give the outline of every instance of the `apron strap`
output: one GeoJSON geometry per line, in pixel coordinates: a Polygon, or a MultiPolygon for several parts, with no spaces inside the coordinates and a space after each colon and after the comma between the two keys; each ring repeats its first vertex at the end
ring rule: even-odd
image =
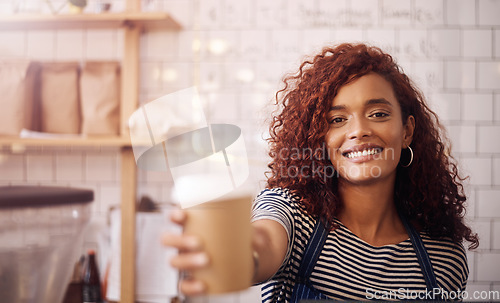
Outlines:
{"type": "Polygon", "coordinates": [[[297,277],[296,282],[305,284],[309,284],[309,277],[318,259],[323,247],[324,243],[326,240],[328,233],[320,219],[317,219],[313,232],[305,250],[304,254],[302,258],[297,277]]]}
{"type": "MultiPolygon", "coordinates": [[[[324,243],[326,240],[328,233],[320,219],[317,219],[313,232],[303,255],[296,280],[296,283],[309,284],[309,277],[318,259],[323,247],[324,243]]],[[[421,238],[419,234],[411,224],[407,220],[404,216],[400,216],[403,224],[410,238],[412,244],[416,253],[419,264],[423,273],[426,284],[428,290],[439,288],[428,254],[424,246],[421,238]]]]}
{"type": "Polygon", "coordinates": [[[419,264],[423,273],[426,284],[428,290],[432,290],[439,287],[437,283],[435,275],[427,252],[424,246],[421,238],[419,234],[415,229],[408,221],[404,216],[400,216],[403,224],[410,238],[412,244],[416,253],[419,264]]]}

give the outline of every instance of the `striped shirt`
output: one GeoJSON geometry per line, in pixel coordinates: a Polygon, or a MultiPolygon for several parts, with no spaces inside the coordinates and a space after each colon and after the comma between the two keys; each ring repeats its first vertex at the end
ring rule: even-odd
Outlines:
{"type": "MultiPolygon", "coordinates": [[[[337,220],[339,227],[329,233],[318,260],[310,277],[311,284],[319,291],[334,300],[367,300],[371,299],[384,300],[427,300],[432,299],[426,291],[425,281],[410,239],[398,243],[376,247],[363,241],[337,220]]],[[[302,256],[312,233],[316,220],[305,212],[300,203],[300,198],[286,189],[275,188],[262,191],[255,200],[252,212],[252,220],[269,219],[279,222],[285,229],[289,239],[288,250],[282,265],[273,277],[262,284],[262,302],[289,302],[302,256]]],[[[460,299],[459,294],[465,290],[468,274],[467,260],[464,246],[447,239],[433,239],[421,232],[421,237],[429,255],[441,292],[446,292],[449,299],[460,299]]]]}

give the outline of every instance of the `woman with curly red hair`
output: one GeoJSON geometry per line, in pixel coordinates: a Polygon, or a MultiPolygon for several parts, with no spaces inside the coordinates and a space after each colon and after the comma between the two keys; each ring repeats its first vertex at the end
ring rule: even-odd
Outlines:
{"type": "MultiPolygon", "coordinates": [[[[301,299],[372,300],[459,299],[466,286],[468,271],[466,256],[462,241],[470,241],[470,248],[478,247],[478,238],[464,222],[466,199],[458,172],[437,116],[428,108],[422,95],[392,58],[378,48],[360,44],[342,44],[334,47],[327,47],[312,59],[302,63],[297,74],[285,77],[285,87],[277,93],[277,104],[280,110],[273,118],[270,129],[270,170],[266,189],[255,198],[252,218],[254,255],[259,256],[254,277],[255,283],[262,282],[262,302],[297,302],[301,299]]],[[[181,254],[172,260],[172,264],[181,269],[201,268],[209,263],[187,258],[181,254]]],[[[204,287],[200,281],[182,281],[181,287],[186,294],[203,293],[204,287]]],[[[187,244],[185,236],[164,242],[192,253],[199,250],[199,246],[187,244]]],[[[185,213],[173,219],[182,224],[185,213]]]]}

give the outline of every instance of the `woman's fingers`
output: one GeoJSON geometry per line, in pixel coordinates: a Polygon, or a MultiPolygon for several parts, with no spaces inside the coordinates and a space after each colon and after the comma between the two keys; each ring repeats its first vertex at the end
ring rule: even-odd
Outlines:
{"type": "Polygon", "coordinates": [[[210,261],[208,255],[204,252],[190,252],[186,253],[180,254],[171,258],[170,262],[171,266],[180,270],[185,270],[189,271],[202,269],[207,267],[210,261]]]}
{"type": "Polygon", "coordinates": [[[181,280],[179,284],[180,290],[182,293],[188,296],[192,296],[201,295],[205,294],[207,289],[205,284],[202,281],[190,278],[186,278],[181,280]]]}
{"type": "Polygon", "coordinates": [[[177,249],[181,251],[200,251],[203,247],[201,240],[198,237],[181,234],[165,233],[162,237],[162,241],[163,245],[172,247],[177,249]]]}
{"type": "Polygon", "coordinates": [[[185,211],[181,209],[175,209],[170,212],[170,220],[175,223],[180,225],[184,225],[186,221],[187,217],[187,215],[185,211]]]}

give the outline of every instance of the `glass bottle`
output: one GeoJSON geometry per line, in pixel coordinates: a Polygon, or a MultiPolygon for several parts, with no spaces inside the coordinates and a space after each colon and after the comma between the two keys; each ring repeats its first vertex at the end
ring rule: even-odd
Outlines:
{"type": "Polygon", "coordinates": [[[101,285],[99,272],[96,261],[95,250],[89,250],[88,252],[87,261],[83,272],[82,285],[82,303],[101,303],[102,301],[101,285]]]}

